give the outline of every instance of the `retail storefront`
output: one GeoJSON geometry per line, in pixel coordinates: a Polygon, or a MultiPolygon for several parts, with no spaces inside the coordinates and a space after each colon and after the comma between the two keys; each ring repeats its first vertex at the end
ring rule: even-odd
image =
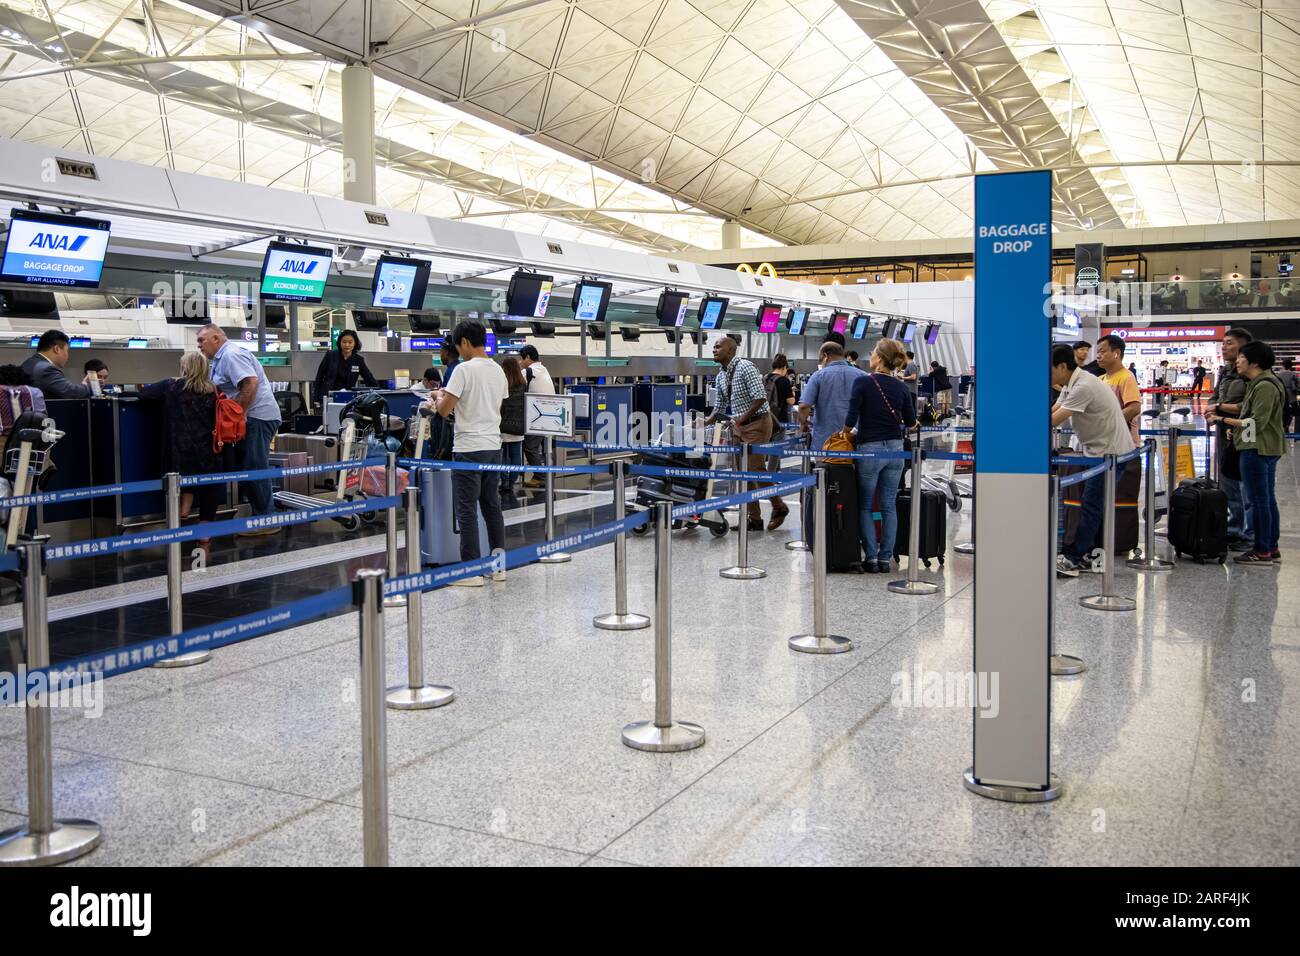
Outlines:
{"type": "Polygon", "coordinates": [[[1102,335],[1115,334],[1126,341],[1125,363],[1136,366],[1136,375],[1142,388],[1152,387],[1156,383],[1161,361],[1169,361],[1170,383],[1182,387],[1190,387],[1194,379],[1194,370],[1199,361],[1207,370],[1207,388],[1211,386],[1221,361],[1221,343],[1228,327],[1224,325],[1139,327],[1103,327],[1102,335]]]}

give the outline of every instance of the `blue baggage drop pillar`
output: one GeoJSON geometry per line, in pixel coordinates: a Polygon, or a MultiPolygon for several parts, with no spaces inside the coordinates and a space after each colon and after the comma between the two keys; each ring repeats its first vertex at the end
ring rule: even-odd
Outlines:
{"type": "Polygon", "coordinates": [[[978,175],[975,181],[975,258],[974,355],[980,389],[980,407],[975,424],[975,517],[974,685],[979,692],[973,711],[974,760],[964,778],[966,787],[983,796],[1016,802],[1042,802],[1059,796],[1059,784],[1050,772],[1050,645],[1055,542],[1050,542],[1050,418],[1048,406],[1036,398],[1049,388],[1052,185],[1050,171],[978,175]],[[1012,355],[1023,356],[1025,374],[1013,374],[1006,366],[1012,355]]]}

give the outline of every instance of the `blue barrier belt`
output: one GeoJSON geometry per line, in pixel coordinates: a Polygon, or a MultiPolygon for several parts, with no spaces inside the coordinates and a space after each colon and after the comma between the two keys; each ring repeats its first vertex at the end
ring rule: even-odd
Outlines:
{"type": "Polygon", "coordinates": [[[751,472],[699,469],[682,467],[641,465],[631,465],[628,469],[628,474],[654,476],[722,480],[774,482],[780,480],[776,473],[764,472],[751,472]]]}
{"type": "MultiPolygon", "coordinates": [[[[684,454],[697,453],[702,454],[719,454],[740,455],[743,446],[736,445],[609,445],[565,440],[555,442],[555,447],[590,450],[604,452],[618,452],[684,454]]],[[[755,450],[760,446],[751,446],[751,451],[755,450]]]]}
{"type": "MultiPolygon", "coordinates": [[[[1179,432],[1179,437],[1189,437],[1206,436],[1209,434],[1206,430],[1198,429],[1188,429],[1181,426],[1176,426],[1172,425],[1168,427],[1177,427],[1179,432]]],[[[1163,437],[1168,435],[1168,428],[1162,429],[1140,429],[1139,434],[1144,436],[1163,437]]]]}
{"type": "Polygon", "coordinates": [[[400,506],[401,498],[394,496],[328,504],[305,511],[284,512],[189,525],[176,529],[164,529],[46,547],[46,559],[52,562],[97,555],[121,553],[178,542],[225,536],[245,531],[307,523],[322,519],[385,509],[400,506]]]}
{"type": "Polygon", "coordinates": [[[151,666],[160,660],[180,654],[226,646],[299,625],[353,604],[353,589],[350,584],[263,611],[189,629],[178,635],[150,639],[103,651],[89,653],[64,662],[29,670],[27,674],[55,674],[66,675],[100,673],[106,679],[151,666]]]}
{"type": "Polygon", "coordinates": [[[923,460],[938,460],[964,462],[969,462],[974,461],[974,454],[970,453],[934,451],[923,451],[923,460]]]}
{"type": "Polygon", "coordinates": [[[1132,451],[1116,457],[1116,465],[1122,465],[1134,460],[1146,452],[1145,444],[1136,448],[1132,451]]]}
{"type": "Polygon", "coordinates": [[[556,466],[512,465],[493,463],[461,462],[430,459],[405,459],[398,459],[398,464],[403,467],[418,469],[457,471],[528,473],[581,474],[609,474],[609,467],[605,465],[562,465],[556,466]]]}
{"type": "Polygon", "coordinates": [[[107,496],[161,491],[163,482],[156,479],[142,481],[28,494],[0,500],[0,507],[22,507],[92,499],[107,496]]]}
{"type": "Polygon", "coordinates": [[[426,569],[384,581],[384,597],[419,591],[424,592],[448,586],[463,578],[479,576],[495,571],[524,566],[535,562],[545,555],[561,551],[576,552],[596,546],[615,536],[645,524],[650,520],[651,512],[641,511],[621,519],[535,545],[527,545],[495,555],[432,569],[426,569]]]}
{"type": "Polygon", "coordinates": [[[1108,462],[1103,460],[1100,464],[1081,472],[1069,475],[1060,480],[1060,488],[1063,489],[1083,482],[1103,473],[1108,467],[1108,462]]]}
{"type": "Polygon", "coordinates": [[[677,505],[672,508],[671,517],[675,520],[705,513],[711,511],[718,511],[737,505],[742,505],[772,497],[784,495],[812,486],[816,483],[816,479],[810,476],[802,476],[797,479],[777,485],[724,497],[711,498],[677,505]]]}
{"type": "MultiPolygon", "coordinates": [[[[894,451],[890,450],[870,451],[799,450],[787,452],[788,456],[797,457],[828,458],[842,458],[910,461],[912,457],[911,451],[894,451]]],[[[923,453],[923,458],[927,456],[923,453]]]]}
{"type": "Polygon", "coordinates": [[[0,572],[5,572],[15,570],[19,567],[19,561],[17,552],[7,552],[0,555],[0,572]]]}
{"type": "Polygon", "coordinates": [[[1053,456],[1050,461],[1051,464],[1059,466],[1064,465],[1074,466],[1091,465],[1105,462],[1105,458],[1099,458],[1080,456],[1053,456]]]}
{"type": "Polygon", "coordinates": [[[920,426],[920,432],[944,432],[973,433],[974,429],[973,426],[920,426]]]}
{"type": "Polygon", "coordinates": [[[304,466],[271,468],[256,470],[211,474],[181,476],[181,486],[186,487],[234,482],[245,482],[304,475],[374,466],[386,466],[386,458],[371,458],[371,459],[324,463],[304,466]]]}

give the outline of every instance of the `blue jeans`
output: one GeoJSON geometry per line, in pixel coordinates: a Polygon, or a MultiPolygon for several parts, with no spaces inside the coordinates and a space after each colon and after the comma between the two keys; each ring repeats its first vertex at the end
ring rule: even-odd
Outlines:
{"type": "MultiPolygon", "coordinates": [[[[865,554],[865,560],[887,562],[892,559],[897,531],[896,497],[905,464],[904,460],[856,459],[860,517],[860,538],[865,554]],[[878,491],[882,518],[881,540],[877,543],[873,512],[873,503],[878,491]]],[[[864,442],[856,447],[858,451],[902,451],[902,439],[864,442]]]]}
{"type": "MultiPolygon", "coordinates": [[[[479,559],[478,509],[482,510],[490,547],[494,551],[505,547],[504,523],[499,492],[500,472],[453,471],[452,479],[455,513],[459,528],[461,561],[479,559]]],[[[497,449],[473,452],[454,452],[453,461],[501,464],[501,451],[497,449]]]]}
{"type": "Polygon", "coordinates": [[[1252,449],[1242,450],[1240,457],[1242,478],[1241,485],[1244,492],[1249,523],[1253,530],[1255,551],[1262,554],[1278,549],[1280,533],[1280,515],[1275,492],[1275,476],[1279,456],[1264,456],[1252,449]]]}
{"type": "MultiPolygon", "coordinates": [[[[242,468],[246,470],[258,470],[268,468],[271,441],[277,433],[281,423],[277,421],[269,421],[248,417],[246,421],[246,435],[242,443],[242,468]]],[[[272,482],[268,479],[245,483],[245,492],[254,514],[266,514],[272,510],[272,482]]]]}
{"type": "MultiPolygon", "coordinates": [[[[523,450],[524,442],[509,442],[502,440],[502,464],[519,466],[523,464],[523,450]]],[[[518,472],[501,472],[500,489],[502,494],[512,494],[515,484],[522,475],[518,472]]]]}
{"type": "Polygon", "coordinates": [[[1252,520],[1245,503],[1243,481],[1219,475],[1219,483],[1227,498],[1229,512],[1227,530],[1229,540],[1240,539],[1250,539],[1252,535],[1252,520]]]}
{"type": "Polygon", "coordinates": [[[1104,508],[1113,506],[1113,502],[1107,503],[1105,497],[1105,473],[1090,478],[1083,483],[1079,521],[1076,526],[1073,543],[1062,548],[1064,555],[1077,563],[1097,545],[1097,538],[1104,522],[1104,508]]]}

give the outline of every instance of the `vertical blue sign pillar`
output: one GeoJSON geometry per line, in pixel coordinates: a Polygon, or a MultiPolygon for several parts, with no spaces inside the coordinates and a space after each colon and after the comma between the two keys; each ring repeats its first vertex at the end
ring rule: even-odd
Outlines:
{"type": "Polygon", "coordinates": [[[996,688],[996,705],[974,710],[974,760],[965,785],[984,796],[1019,801],[1044,800],[1055,796],[1049,764],[1051,591],[1055,545],[1050,536],[1050,413],[1044,398],[1049,388],[1050,321],[1045,304],[1049,296],[1051,252],[1051,172],[1033,171],[975,177],[975,257],[974,353],[980,404],[975,425],[975,541],[974,668],[981,686],[996,688]]]}

